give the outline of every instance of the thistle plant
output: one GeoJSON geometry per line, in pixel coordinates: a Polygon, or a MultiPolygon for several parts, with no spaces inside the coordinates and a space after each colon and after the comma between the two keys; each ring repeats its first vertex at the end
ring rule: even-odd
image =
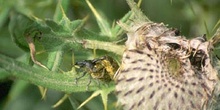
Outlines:
{"type": "MultiPolygon", "coordinates": [[[[210,38],[210,33],[205,36],[196,37],[189,39],[180,33],[181,29],[171,28],[163,23],[157,23],[147,17],[140,9],[141,1],[137,4],[132,0],[126,0],[131,9],[125,15],[110,22],[106,18],[111,13],[104,13],[95,5],[88,0],[82,1],[76,1],[62,0],[55,2],[50,0],[33,2],[22,0],[15,2],[0,0],[0,4],[5,4],[2,9],[0,15],[0,29],[7,23],[7,36],[11,36],[11,43],[21,50],[15,52],[16,57],[9,57],[6,52],[1,52],[0,57],[0,78],[13,80],[14,84],[7,98],[8,101],[2,109],[9,109],[16,106],[13,101],[19,99],[19,93],[23,97],[28,97],[30,92],[25,92],[25,88],[31,85],[40,95],[36,96],[41,103],[45,104],[41,99],[47,101],[55,97],[57,98],[48,105],[56,109],[105,109],[144,109],[153,109],[157,110],[166,109],[179,109],[183,110],[194,109],[219,109],[219,79],[218,75],[219,65],[219,61],[217,56],[219,37],[218,22],[215,28],[215,34],[210,38]],[[39,8],[53,5],[56,4],[53,12],[39,8]],[[76,12],[70,15],[70,3],[74,4],[76,12]],[[26,6],[29,2],[32,7],[38,7],[36,12],[26,6]],[[96,21],[96,28],[93,27],[90,22],[93,17],[96,21]],[[79,6],[88,7],[89,11],[78,10],[79,6]],[[35,16],[46,13],[47,19],[35,16]],[[72,17],[78,14],[84,15],[76,19],[72,17]],[[109,56],[112,58],[106,59],[102,56],[109,56]],[[84,14],[90,13],[90,16],[84,14]],[[75,68],[78,64],[79,68],[75,68]]],[[[32,103],[25,106],[32,106],[28,109],[38,105],[37,102],[32,103]]],[[[45,107],[41,105],[38,109],[45,107]]],[[[6,48],[1,47],[2,51],[6,48]]]]}

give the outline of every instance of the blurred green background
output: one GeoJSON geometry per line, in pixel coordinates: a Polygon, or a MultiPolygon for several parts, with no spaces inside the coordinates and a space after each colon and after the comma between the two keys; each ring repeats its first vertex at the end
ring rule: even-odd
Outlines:
{"type": "MultiPolygon", "coordinates": [[[[149,19],[155,22],[167,24],[171,27],[178,28],[181,32],[181,34],[190,37],[196,37],[201,36],[205,34],[209,37],[213,35],[215,31],[214,28],[218,21],[220,17],[220,1],[218,0],[149,0],[143,0],[141,7],[142,11],[149,17],[149,19]]],[[[20,80],[8,75],[4,69],[0,68],[0,109],[7,110],[69,110],[74,109],[87,98],[92,94],[90,92],[86,93],[74,93],[70,96],[69,100],[67,100],[57,108],[52,108],[52,105],[56,103],[64,94],[64,93],[57,91],[52,90],[48,90],[47,96],[46,100],[42,100],[38,87],[27,82],[20,80]]],[[[28,14],[32,14],[39,18],[43,19],[52,18],[55,12],[58,0],[0,0],[0,54],[6,55],[11,57],[15,59],[26,60],[20,57],[27,53],[17,47],[12,40],[8,27],[10,19],[10,12],[13,10],[20,10],[28,14]]],[[[129,10],[129,8],[125,0],[90,0],[90,1],[102,16],[106,18],[109,22],[111,24],[116,21],[123,17],[129,10]]],[[[99,34],[99,28],[96,19],[88,6],[84,0],[69,0],[66,11],[67,17],[71,20],[82,19],[89,14],[89,18],[85,25],[85,28],[99,34]]],[[[103,110],[103,105],[99,96],[88,103],[82,110],[103,110]]],[[[113,92],[109,98],[109,109],[115,109],[111,106],[114,106],[116,99],[113,92]]]]}

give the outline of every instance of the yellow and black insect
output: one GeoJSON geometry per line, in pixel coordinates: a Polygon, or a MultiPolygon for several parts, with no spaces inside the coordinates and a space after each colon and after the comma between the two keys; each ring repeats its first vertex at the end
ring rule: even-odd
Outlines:
{"type": "Polygon", "coordinates": [[[107,56],[102,56],[104,57],[94,59],[92,60],[87,60],[76,62],[75,65],[77,68],[84,68],[86,72],[85,72],[83,76],[87,73],[89,73],[90,74],[92,78],[98,79],[103,81],[108,82],[114,79],[113,78],[113,77],[118,68],[118,66],[117,62],[112,59],[111,57],[107,56]]]}

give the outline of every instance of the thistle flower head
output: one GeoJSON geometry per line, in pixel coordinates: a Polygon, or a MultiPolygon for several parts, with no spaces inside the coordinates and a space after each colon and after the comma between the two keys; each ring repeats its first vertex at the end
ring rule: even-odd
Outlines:
{"type": "Polygon", "coordinates": [[[210,100],[212,92],[217,81],[218,81],[217,72],[214,68],[211,61],[211,52],[213,47],[211,42],[207,41],[201,37],[196,38],[188,40],[183,36],[179,36],[176,32],[176,30],[167,28],[164,24],[160,24],[148,22],[137,25],[128,31],[128,39],[126,43],[126,49],[123,55],[121,68],[116,78],[117,80],[116,91],[118,98],[118,102],[122,105],[125,110],[129,110],[133,109],[140,110],[146,109],[151,110],[159,110],[163,109],[168,110],[179,110],[177,109],[186,110],[191,110],[195,109],[197,110],[206,109],[207,107],[208,100],[210,100]]]}

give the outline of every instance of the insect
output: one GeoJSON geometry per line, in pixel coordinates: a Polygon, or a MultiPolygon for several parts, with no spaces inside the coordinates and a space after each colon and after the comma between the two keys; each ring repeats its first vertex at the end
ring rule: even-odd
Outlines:
{"type": "Polygon", "coordinates": [[[210,99],[215,86],[217,81],[219,80],[217,76],[217,72],[211,63],[210,55],[212,47],[209,41],[201,41],[196,38],[189,40],[182,36],[175,37],[175,31],[166,27],[165,25],[161,24],[145,22],[135,28],[130,30],[126,44],[126,49],[123,55],[121,67],[119,72],[116,77],[116,91],[118,99],[118,103],[126,110],[203,110],[207,110],[207,104],[210,99]]]}
{"type": "Polygon", "coordinates": [[[98,79],[103,81],[108,82],[114,79],[113,78],[113,77],[118,68],[118,64],[113,60],[114,59],[108,56],[102,56],[104,57],[94,59],[92,60],[87,60],[76,62],[75,66],[79,68],[83,68],[85,69],[85,73],[88,72],[91,76],[93,78],[98,79]]]}

